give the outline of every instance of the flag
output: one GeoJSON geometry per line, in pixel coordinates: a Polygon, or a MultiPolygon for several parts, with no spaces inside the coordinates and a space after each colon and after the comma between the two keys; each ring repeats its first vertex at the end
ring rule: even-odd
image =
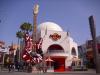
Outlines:
{"type": "Polygon", "coordinates": [[[31,41],[33,41],[31,37],[30,38],[29,34],[26,33],[24,38],[25,40],[25,45],[23,54],[23,58],[26,62],[30,62],[39,63],[41,60],[42,62],[42,56],[39,54],[38,53],[34,54],[32,51],[33,48],[40,49],[42,44],[43,39],[41,37],[38,43],[33,44],[33,42],[31,41]]]}
{"type": "Polygon", "coordinates": [[[32,38],[28,35],[30,34],[26,33],[24,38],[25,42],[25,46],[23,52],[24,50],[23,55],[24,56],[22,56],[25,61],[31,61],[32,57],[31,58],[30,54],[32,51],[32,47],[33,43],[32,45],[32,38]]]}

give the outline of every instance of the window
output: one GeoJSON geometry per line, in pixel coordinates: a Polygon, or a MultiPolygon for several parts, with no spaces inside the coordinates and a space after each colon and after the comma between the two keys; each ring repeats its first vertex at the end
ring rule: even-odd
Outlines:
{"type": "Polygon", "coordinates": [[[76,55],[76,51],[74,47],[73,46],[71,53],[72,55],[76,55]]]}

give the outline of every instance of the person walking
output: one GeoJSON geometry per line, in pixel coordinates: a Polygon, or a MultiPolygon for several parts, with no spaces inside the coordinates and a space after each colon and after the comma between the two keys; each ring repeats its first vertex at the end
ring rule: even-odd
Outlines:
{"type": "Polygon", "coordinates": [[[9,73],[13,67],[13,65],[11,60],[8,56],[7,61],[8,69],[9,73]]]}

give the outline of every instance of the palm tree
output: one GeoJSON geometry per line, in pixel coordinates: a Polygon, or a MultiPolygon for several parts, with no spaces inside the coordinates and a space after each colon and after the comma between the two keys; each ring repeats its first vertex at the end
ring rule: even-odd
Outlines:
{"type": "Polygon", "coordinates": [[[25,23],[27,22],[23,23],[20,27],[20,29],[26,33],[27,32],[31,32],[32,30],[32,25],[29,23],[25,23]]]}
{"type": "Polygon", "coordinates": [[[24,33],[22,31],[18,31],[17,33],[16,31],[16,36],[18,39],[18,46],[19,44],[20,48],[18,48],[18,52],[19,62],[20,60],[20,56],[21,44],[20,44],[22,40],[23,36],[24,38],[24,33]],[[19,49],[20,49],[20,50],[19,51],[19,49]]]}
{"type": "MultiPolygon", "coordinates": [[[[21,31],[22,29],[23,35],[24,37],[24,34],[28,33],[32,31],[32,25],[29,23],[26,22],[24,23],[20,26],[21,31]]],[[[23,49],[22,45],[23,46],[25,40],[23,39],[21,46],[23,49]]]]}
{"type": "MultiPolygon", "coordinates": [[[[20,42],[20,49],[22,52],[22,50],[24,46],[24,39],[21,38],[24,38],[24,34],[27,33],[31,32],[32,30],[32,25],[29,23],[26,22],[22,24],[21,25],[20,27],[21,31],[18,31],[17,34],[16,34],[19,39],[21,39],[20,42]]],[[[19,40],[18,41],[19,43],[19,40]]]]}
{"type": "Polygon", "coordinates": [[[19,40],[20,40],[24,37],[24,33],[22,31],[18,31],[16,34],[17,39],[18,37],[18,45],[20,41],[19,40]]]}

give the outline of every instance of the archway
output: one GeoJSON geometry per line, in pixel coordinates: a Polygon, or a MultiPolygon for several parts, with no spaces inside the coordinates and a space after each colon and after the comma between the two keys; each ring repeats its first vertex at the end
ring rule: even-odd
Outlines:
{"type": "MultiPolygon", "coordinates": [[[[61,56],[57,55],[59,56],[50,56],[51,58],[54,62],[53,61],[52,65],[54,69],[54,72],[61,72],[65,71],[65,57],[61,56]]],[[[52,54],[53,53],[57,53],[55,54],[60,53],[64,53],[64,50],[60,45],[56,44],[52,44],[54,45],[50,45],[48,48],[47,52],[52,54]]]]}
{"type": "Polygon", "coordinates": [[[57,44],[52,44],[54,45],[50,45],[47,50],[49,52],[64,52],[64,50],[61,46],[57,44]]]}

